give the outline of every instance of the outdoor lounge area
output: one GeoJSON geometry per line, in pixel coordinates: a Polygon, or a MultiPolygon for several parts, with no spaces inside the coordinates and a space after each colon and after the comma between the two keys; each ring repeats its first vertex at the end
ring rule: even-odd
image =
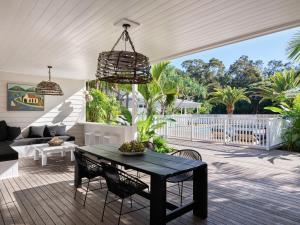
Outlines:
{"type": "Polygon", "coordinates": [[[133,225],[295,225],[300,224],[300,29],[300,0],[166,0],[149,1],[127,0],[0,0],[0,225],[70,225],[74,224],[133,225]]]}

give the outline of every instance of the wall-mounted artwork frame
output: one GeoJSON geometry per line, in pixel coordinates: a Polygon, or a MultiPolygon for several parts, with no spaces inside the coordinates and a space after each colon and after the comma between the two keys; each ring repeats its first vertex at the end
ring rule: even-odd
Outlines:
{"type": "Polygon", "coordinates": [[[44,111],[44,96],[36,94],[36,85],[29,84],[9,83],[7,85],[7,110],[10,111],[44,111]]]}

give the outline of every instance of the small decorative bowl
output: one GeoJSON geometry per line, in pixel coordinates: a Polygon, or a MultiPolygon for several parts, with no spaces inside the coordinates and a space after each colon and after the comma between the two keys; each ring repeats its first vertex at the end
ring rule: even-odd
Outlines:
{"type": "Polygon", "coordinates": [[[134,156],[143,155],[144,154],[144,150],[143,152],[121,152],[122,155],[130,156],[134,156]]]}
{"type": "Polygon", "coordinates": [[[64,140],[58,138],[54,138],[52,139],[48,142],[49,146],[59,146],[63,144],[64,142],[64,140]]]}

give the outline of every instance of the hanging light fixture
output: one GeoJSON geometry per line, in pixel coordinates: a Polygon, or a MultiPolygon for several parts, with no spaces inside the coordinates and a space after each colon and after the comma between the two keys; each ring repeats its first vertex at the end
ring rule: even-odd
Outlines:
{"type": "Polygon", "coordinates": [[[110,51],[103,52],[99,54],[96,76],[99,80],[108,82],[113,83],[134,84],[138,84],[149,83],[151,79],[149,60],[146,56],[140,53],[136,52],[128,32],[128,28],[130,27],[130,24],[123,24],[124,30],[113,47],[110,51]],[[122,38],[124,42],[125,50],[123,51],[116,51],[115,48],[122,38]],[[128,41],[133,51],[127,51],[126,47],[128,41]]]}
{"type": "Polygon", "coordinates": [[[49,80],[47,81],[43,81],[38,84],[36,90],[37,94],[42,95],[51,95],[62,96],[64,94],[59,85],[59,84],[56,83],[51,81],[51,72],[52,66],[48,66],[49,80]]]}

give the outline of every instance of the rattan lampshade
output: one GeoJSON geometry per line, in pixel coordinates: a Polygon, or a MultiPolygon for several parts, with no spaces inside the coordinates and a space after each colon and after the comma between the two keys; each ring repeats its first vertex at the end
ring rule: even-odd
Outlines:
{"type": "Polygon", "coordinates": [[[42,95],[49,95],[62,96],[64,94],[59,85],[59,84],[56,83],[51,81],[51,70],[52,66],[48,66],[49,72],[49,80],[47,81],[43,81],[38,84],[36,88],[36,90],[37,94],[42,95]]]}
{"type": "Polygon", "coordinates": [[[135,84],[139,84],[148,83],[151,81],[150,66],[148,57],[140,53],[136,52],[127,30],[127,28],[131,25],[123,24],[124,30],[119,38],[113,47],[111,51],[103,52],[99,54],[97,71],[96,76],[99,80],[108,82],[112,83],[135,84]],[[124,41],[126,47],[126,42],[129,42],[132,49],[132,51],[117,51],[113,50],[122,38],[124,41]]]}

